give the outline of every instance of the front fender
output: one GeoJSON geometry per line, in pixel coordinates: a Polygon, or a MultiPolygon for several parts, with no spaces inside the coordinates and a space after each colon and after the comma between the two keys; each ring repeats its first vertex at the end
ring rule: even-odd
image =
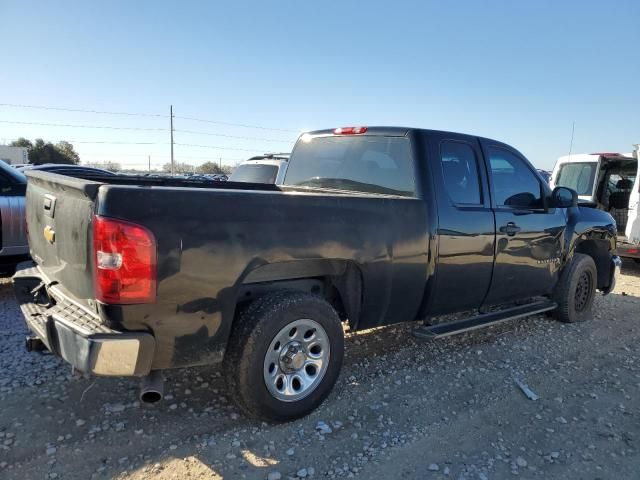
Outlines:
{"type": "Polygon", "coordinates": [[[617,235],[617,227],[614,218],[606,212],[592,208],[580,207],[567,208],[567,226],[565,238],[565,251],[564,265],[568,265],[576,252],[586,254],[593,258],[598,272],[598,288],[605,292],[610,291],[612,287],[613,271],[615,267],[612,261],[616,247],[617,235]]]}
{"type": "Polygon", "coordinates": [[[608,249],[612,252],[616,249],[617,228],[616,223],[612,216],[604,211],[592,208],[579,206],[567,209],[567,226],[565,238],[565,252],[571,257],[575,251],[576,246],[582,241],[590,240],[608,243],[608,249]]]}

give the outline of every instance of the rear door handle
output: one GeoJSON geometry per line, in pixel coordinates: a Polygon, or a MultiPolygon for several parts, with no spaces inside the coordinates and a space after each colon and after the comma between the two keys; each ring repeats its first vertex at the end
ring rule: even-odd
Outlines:
{"type": "Polygon", "coordinates": [[[506,224],[508,225],[502,226],[498,229],[501,233],[505,233],[509,236],[513,236],[521,230],[521,228],[517,226],[514,222],[510,222],[506,224]]]}

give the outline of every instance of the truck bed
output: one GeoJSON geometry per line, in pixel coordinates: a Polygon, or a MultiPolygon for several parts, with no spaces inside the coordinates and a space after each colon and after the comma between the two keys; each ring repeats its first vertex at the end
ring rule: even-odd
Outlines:
{"type": "Polygon", "coordinates": [[[93,312],[107,326],[126,331],[149,331],[170,344],[158,346],[153,369],[210,363],[219,359],[225,344],[238,295],[252,295],[249,286],[286,279],[317,277],[342,274],[346,268],[354,268],[366,293],[361,302],[360,328],[415,318],[424,289],[429,255],[428,215],[422,200],[414,198],[227,182],[207,183],[196,181],[123,176],[73,178],[45,172],[28,172],[27,217],[32,255],[39,268],[50,281],[58,284],[72,301],[93,312]],[[94,293],[91,227],[94,215],[124,220],[143,226],[154,234],[157,245],[157,303],[136,305],[107,305],[96,302],[94,293]],[[48,227],[55,232],[55,241],[48,240],[42,232],[48,227]]]}

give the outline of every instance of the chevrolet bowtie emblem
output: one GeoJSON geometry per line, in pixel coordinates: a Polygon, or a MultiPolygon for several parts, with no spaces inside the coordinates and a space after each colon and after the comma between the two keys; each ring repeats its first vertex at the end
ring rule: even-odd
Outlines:
{"type": "Polygon", "coordinates": [[[55,232],[50,226],[46,226],[44,229],[44,236],[46,240],[50,243],[54,243],[55,239],[55,232]]]}

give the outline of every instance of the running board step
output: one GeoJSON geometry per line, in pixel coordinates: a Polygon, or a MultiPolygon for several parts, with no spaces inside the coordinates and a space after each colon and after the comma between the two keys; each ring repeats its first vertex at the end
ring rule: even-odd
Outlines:
{"type": "Polygon", "coordinates": [[[431,326],[423,325],[413,330],[413,335],[419,338],[428,339],[434,339],[466,332],[518,318],[532,315],[552,310],[556,308],[557,304],[551,301],[542,301],[509,308],[455,321],[440,324],[431,326]]]}

